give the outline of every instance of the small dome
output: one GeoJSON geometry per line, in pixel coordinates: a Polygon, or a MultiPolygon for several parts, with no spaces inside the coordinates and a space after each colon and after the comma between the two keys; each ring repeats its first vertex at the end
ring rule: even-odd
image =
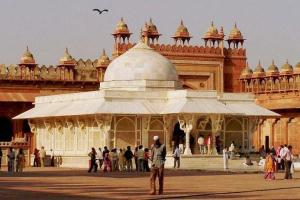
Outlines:
{"type": "Polygon", "coordinates": [[[149,30],[150,32],[154,33],[158,33],[158,32],[157,28],[155,24],[153,24],[152,19],[151,17],[148,24],[149,30]]]}
{"type": "Polygon", "coordinates": [[[68,49],[67,47],[65,50],[64,56],[59,59],[59,64],[62,65],[74,65],[74,58],[69,54],[68,49]]]}
{"type": "Polygon", "coordinates": [[[35,64],[35,60],[33,55],[29,50],[28,45],[26,49],[26,50],[22,56],[21,59],[21,64],[35,64]]]}
{"type": "Polygon", "coordinates": [[[104,48],[102,54],[98,60],[97,65],[98,66],[107,66],[108,65],[110,61],[108,56],[107,56],[105,51],[104,48]]]}
{"type": "Polygon", "coordinates": [[[122,33],[129,33],[129,30],[127,24],[124,22],[123,17],[122,17],[118,23],[116,28],[115,31],[115,32],[122,33]]]}
{"type": "Polygon", "coordinates": [[[104,82],[100,84],[100,88],[119,88],[147,88],[151,87],[160,88],[164,88],[177,87],[175,86],[178,82],[178,76],[174,65],[166,58],[142,42],[140,42],[123,54],[112,61],[108,66],[105,73],[104,78],[104,82]]]}
{"type": "Polygon", "coordinates": [[[300,72],[300,62],[299,62],[295,65],[294,69],[294,73],[299,74],[300,72]]]}
{"type": "Polygon", "coordinates": [[[246,65],[246,66],[242,72],[241,77],[244,78],[251,77],[253,73],[253,71],[249,68],[248,61],[246,65]]]}
{"type": "Polygon", "coordinates": [[[176,31],[174,37],[179,37],[177,38],[182,37],[190,37],[189,32],[186,26],[184,26],[182,19],[179,26],[178,26],[176,31]]]}
{"type": "Polygon", "coordinates": [[[230,32],[229,37],[228,35],[228,39],[238,39],[243,40],[243,36],[241,32],[237,27],[236,22],[234,26],[234,27],[230,32]]]}
{"type": "Polygon", "coordinates": [[[219,36],[217,28],[214,26],[213,22],[212,22],[210,27],[209,27],[207,32],[205,33],[204,37],[215,37],[219,36]]]}
{"type": "Polygon", "coordinates": [[[292,73],[293,71],[293,67],[288,63],[288,59],[284,65],[283,64],[280,70],[280,73],[292,73]]]}
{"type": "Polygon", "coordinates": [[[267,71],[274,72],[278,72],[279,70],[277,66],[276,67],[275,63],[273,59],[271,65],[270,64],[267,70],[267,71]]]}
{"type": "Polygon", "coordinates": [[[263,67],[261,65],[260,60],[256,68],[254,69],[253,76],[257,76],[255,77],[260,76],[265,76],[265,71],[263,67]]]}

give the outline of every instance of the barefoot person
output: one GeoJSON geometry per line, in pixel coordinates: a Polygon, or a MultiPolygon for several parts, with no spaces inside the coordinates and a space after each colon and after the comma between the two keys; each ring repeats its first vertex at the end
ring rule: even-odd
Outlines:
{"type": "Polygon", "coordinates": [[[157,194],[163,194],[163,190],[164,172],[164,166],[166,154],[166,149],[165,145],[160,143],[159,136],[154,136],[153,141],[154,139],[154,144],[152,145],[151,152],[151,162],[152,160],[150,179],[150,186],[151,190],[150,193],[151,195],[155,195],[156,193],[156,177],[158,177],[159,181],[159,193],[157,194]]]}

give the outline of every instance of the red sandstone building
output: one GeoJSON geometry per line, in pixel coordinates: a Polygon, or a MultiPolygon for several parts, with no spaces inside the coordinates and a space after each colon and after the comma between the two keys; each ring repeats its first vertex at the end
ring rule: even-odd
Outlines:
{"type": "MultiPolygon", "coordinates": [[[[275,146],[286,143],[293,145],[297,154],[300,147],[297,131],[299,116],[300,64],[296,65],[294,69],[287,62],[280,70],[272,63],[266,73],[260,64],[253,71],[246,65],[246,50],[243,46],[245,39],[235,24],[226,37],[222,26],[219,30],[212,23],[202,37],[203,45],[199,33],[193,39],[199,45],[188,45],[192,37],[182,20],[174,33],[171,37],[175,40],[173,44],[162,44],[158,41],[162,36],[151,19],[144,26],[139,34],[149,45],[174,63],[184,88],[196,90],[216,90],[220,92],[251,92],[255,93],[259,104],[281,114],[282,118],[274,119],[260,119],[253,143],[257,149],[260,145],[275,146]]],[[[32,103],[37,96],[80,91],[96,90],[103,78],[106,68],[110,62],[104,51],[99,59],[83,61],[82,59],[74,60],[67,50],[56,66],[43,66],[36,63],[34,57],[27,49],[18,65],[0,66],[0,141],[10,141],[11,137],[18,138],[23,138],[25,133],[31,133],[26,121],[11,121],[12,117],[32,107],[32,103]]],[[[122,54],[134,45],[130,40],[131,33],[126,23],[121,19],[112,34],[115,40],[112,54],[113,58],[122,54]]],[[[34,140],[31,145],[34,146],[34,140]]]]}

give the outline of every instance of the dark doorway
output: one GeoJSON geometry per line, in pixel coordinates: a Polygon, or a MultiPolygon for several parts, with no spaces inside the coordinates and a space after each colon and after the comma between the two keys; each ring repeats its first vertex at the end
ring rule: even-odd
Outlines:
{"type": "Polygon", "coordinates": [[[265,149],[267,153],[270,149],[269,146],[269,136],[265,136],[265,149]]]}
{"type": "Polygon", "coordinates": [[[13,137],[13,132],[12,123],[10,119],[6,117],[0,117],[0,141],[11,141],[12,135],[13,137]]]}
{"type": "Polygon", "coordinates": [[[177,122],[174,127],[172,141],[174,142],[174,146],[179,145],[181,142],[182,144],[185,139],[185,135],[184,131],[180,129],[180,125],[179,122],[177,122]]]}

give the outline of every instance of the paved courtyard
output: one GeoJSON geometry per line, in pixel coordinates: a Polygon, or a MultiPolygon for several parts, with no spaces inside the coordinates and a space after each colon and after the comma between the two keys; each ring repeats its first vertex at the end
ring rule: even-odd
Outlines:
{"type": "Polygon", "coordinates": [[[103,173],[96,173],[89,174],[84,170],[56,168],[28,168],[22,175],[18,174],[11,175],[3,171],[0,172],[0,200],[9,199],[51,199],[55,200],[62,199],[140,199],[300,199],[300,172],[296,173],[293,180],[283,180],[283,173],[276,174],[277,181],[265,181],[260,173],[237,173],[209,172],[194,171],[174,170],[166,170],[165,185],[165,194],[160,196],[152,196],[148,195],[149,189],[149,173],[114,173],[103,175],[103,173]]]}

